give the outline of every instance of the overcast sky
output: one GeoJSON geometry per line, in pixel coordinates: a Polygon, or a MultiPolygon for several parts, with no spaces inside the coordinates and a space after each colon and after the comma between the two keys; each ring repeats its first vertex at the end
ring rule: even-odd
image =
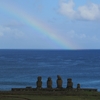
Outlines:
{"type": "Polygon", "coordinates": [[[0,49],[100,49],[100,0],[0,0],[0,49]]]}

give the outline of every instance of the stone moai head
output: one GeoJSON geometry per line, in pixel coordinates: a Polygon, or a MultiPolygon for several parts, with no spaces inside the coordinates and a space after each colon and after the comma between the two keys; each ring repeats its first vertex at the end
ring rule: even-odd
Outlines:
{"type": "Polygon", "coordinates": [[[58,80],[62,80],[60,76],[58,74],[57,76],[58,80]]]}
{"type": "Polygon", "coordinates": [[[67,87],[68,89],[72,89],[73,87],[73,83],[71,78],[67,79],[67,87]]]}
{"type": "Polygon", "coordinates": [[[80,84],[77,84],[77,89],[80,89],[80,84]]]}
{"type": "Polygon", "coordinates": [[[57,88],[62,88],[62,80],[60,76],[58,75],[57,74],[57,79],[56,84],[57,82],[57,88]]]}
{"type": "Polygon", "coordinates": [[[37,88],[42,88],[42,80],[41,82],[42,77],[40,76],[38,76],[36,84],[37,86],[37,88]]]}
{"type": "Polygon", "coordinates": [[[72,79],[70,78],[68,78],[67,81],[68,82],[70,83],[71,81],[72,83],[72,79]]]}
{"type": "Polygon", "coordinates": [[[51,79],[51,77],[48,77],[49,82],[51,79]]]}
{"type": "Polygon", "coordinates": [[[51,77],[48,77],[47,84],[47,88],[52,88],[52,81],[51,77]]]}
{"type": "Polygon", "coordinates": [[[38,81],[41,81],[42,77],[41,79],[41,76],[38,76],[38,81]]]}

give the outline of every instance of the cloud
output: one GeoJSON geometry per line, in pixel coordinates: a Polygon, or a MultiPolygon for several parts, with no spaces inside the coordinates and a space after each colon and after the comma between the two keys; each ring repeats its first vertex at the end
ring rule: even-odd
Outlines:
{"type": "Polygon", "coordinates": [[[7,32],[10,32],[12,30],[8,27],[6,27],[0,26],[0,35],[1,37],[5,35],[4,34],[7,32]]]}
{"type": "Polygon", "coordinates": [[[67,37],[68,35],[70,39],[71,38],[73,40],[87,42],[88,44],[89,41],[94,42],[100,42],[99,35],[98,37],[95,33],[95,35],[91,35],[84,33],[81,34],[77,33],[73,30],[72,30],[68,32],[67,33],[67,37]]]}
{"type": "Polygon", "coordinates": [[[75,33],[70,33],[70,37],[72,38],[81,39],[86,39],[87,35],[86,37],[86,34],[78,34],[74,32],[75,33]]]}
{"type": "Polygon", "coordinates": [[[5,26],[0,26],[0,37],[9,37],[18,38],[22,38],[24,34],[23,32],[15,28],[13,28],[5,26]]]}
{"type": "Polygon", "coordinates": [[[82,6],[78,8],[79,17],[83,19],[89,20],[93,20],[100,19],[100,6],[96,4],[92,3],[91,3],[88,5],[82,6]]]}
{"type": "Polygon", "coordinates": [[[91,21],[95,20],[99,20],[100,18],[100,5],[92,3],[91,3],[78,7],[76,11],[74,8],[75,8],[75,2],[74,4],[73,0],[69,0],[68,2],[62,1],[61,0],[60,5],[59,12],[64,15],[70,18],[71,19],[86,20],[91,20],[91,21]]]}
{"type": "Polygon", "coordinates": [[[61,2],[60,5],[60,9],[59,10],[61,14],[62,12],[62,14],[67,16],[71,18],[75,15],[75,11],[73,10],[74,6],[74,2],[71,0],[67,3],[65,2],[61,2]]]}

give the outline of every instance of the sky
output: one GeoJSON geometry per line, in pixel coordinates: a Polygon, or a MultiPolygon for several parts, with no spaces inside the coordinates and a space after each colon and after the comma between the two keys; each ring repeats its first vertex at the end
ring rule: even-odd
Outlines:
{"type": "Polygon", "coordinates": [[[74,50],[79,49],[100,49],[100,0],[0,0],[0,49],[64,49],[68,50],[70,49],[74,50]]]}

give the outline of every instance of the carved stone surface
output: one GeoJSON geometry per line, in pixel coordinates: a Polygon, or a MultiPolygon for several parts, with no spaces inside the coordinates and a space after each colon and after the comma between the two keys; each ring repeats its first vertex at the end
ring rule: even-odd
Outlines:
{"type": "Polygon", "coordinates": [[[41,79],[42,79],[40,75],[37,79],[36,86],[37,84],[37,88],[41,89],[42,87],[42,83],[41,79]]]}
{"type": "Polygon", "coordinates": [[[52,88],[52,81],[51,77],[48,77],[47,84],[47,88],[52,88]]]}
{"type": "Polygon", "coordinates": [[[50,93],[50,96],[52,92],[52,94],[59,91],[60,91],[64,92],[65,91],[65,92],[64,95],[66,92],[66,90],[71,91],[75,91],[73,92],[80,91],[96,91],[97,93],[97,89],[93,89],[83,88],[80,87],[80,83],[79,85],[78,83],[76,88],[73,88],[73,83],[71,78],[68,78],[67,81],[67,87],[66,88],[62,88],[62,83],[63,83],[62,79],[58,74],[57,77],[57,81],[56,79],[57,87],[58,88],[52,88],[52,81],[51,77],[48,77],[47,84],[47,88],[43,88],[42,85],[42,77],[40,76],[38,76],[36,84],[37,87],[35,88],[33,88],[29,86],[25,88],[12,88],[11,91],[20,91],[18,92],[22,91],[20,92],[25,91],[33,91],[33,93],[37,92],[35,93],[40,94],[40,91],[42,95],[42,92],[46,92],[47,94],[50,93]],[[48,90],[49,92],[47,92],[48,90]]]}
{"type": "Polygon", "coordinates": [[[67,79],[67,87],[68,89],[72,89],[73,87],[73,83],[71,78],[67,79]]]}
{"type": "Polygon", "coordinates": [[[57,82],[57,88],[62,88],[62,84],[63,82],[60,76],[58,75],[57,74],[57,79],[56,84],[57,82]]]}
{"type": "Polygon", "coordinates": [[[80,89],[80,84],[77,84],[77,89],[80,89]]]}

